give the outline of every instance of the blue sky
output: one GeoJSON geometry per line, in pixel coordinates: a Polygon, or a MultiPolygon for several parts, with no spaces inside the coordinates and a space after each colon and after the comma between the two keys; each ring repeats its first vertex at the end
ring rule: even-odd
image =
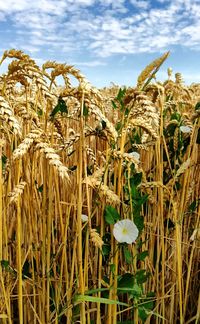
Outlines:
{"type": "MultiPolygon", "coordinates": [[[[92,84],[98,87],[108,85],[112,82],[122,85],[135,85],[137,77],[143,68],[154,59],[158,57],[164,52],[170,50],[171,54],[158,74],[158,79],[162,80],[167,77],[166,69],[171,66],[174,72],[181,72],[186,84],[200,81],[200,0],[73,0],[0,0],[0,55],[6,50],[13,48],[21,49],[32,57],[40,65],[47,60],[55,60],[62,63],[75,64],[92,84]]],[[[6,70],[6,62],[1,70],[6,70]]]]}

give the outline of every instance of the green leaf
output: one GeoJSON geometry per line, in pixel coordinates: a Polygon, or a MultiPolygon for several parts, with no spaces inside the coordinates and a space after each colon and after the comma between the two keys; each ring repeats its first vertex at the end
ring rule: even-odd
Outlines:
{"type": "Polygon", "coordinates": [[[38,192],[42,193],[43,191],[43,184],[38,188],[38,192]]]}
{"type": "Polygon", "coordinates": [[[129,109],[126,108],[125,111],[125,116],[128,116],[129,112],[129,109]]]}
{"type": "Polygon", "coordinates": [[[3,268],[8,271],[10,267],[9,262],[8,260],[1,260],[1,264],[2,268],[3,268]]]}
{"type": "Polygon", "coordinates": [[[117,124],[115,126],[116,131],[119,131],[121,129],[122,125],[121,121],[117,122],[117,124]]]}
{"type": "Polygon", "coordinates": [[[147,273],[146,270],[142,269],[143,270],[138,270],[136,273],[135,277],[138,284],[142,284],[146,282],[150,275],[150,273],[147,273]]]}
{"type": "Polygon", "coordinates": [[[122,100],[126,92],[126,88],[122,89],[123,88],[120,88],[118,93],[116,99],[117,100],[121,103],[122,100]]]}
{"type": "Polygon", "coordinates": [[[17,274],[16,270],[13,269],[10,265],[8,260],[1,260],[0,263],[1,263],[1,267],[7,272],[9,272],[15,275],[17,274]]]}
{"type": "Polygon", "coordinates": [[[84,302],[94,302],[99,303],[112,305],[116,305],[129,306],[128,304],[121,302],[120,302],[116,300],[112,300],[110,299],[97,297],[85,295],[76,295],[74,299],[74,303],[76,304],[84,302]]]}
{"type": "Polygon", "coordinates": [[[68,111],[67,106],[65,102],[62,98],[61,95],[58,99],[58,102],[54,109],[52,111],[50,115],[50,117],[53,117],[51,118],[55,117],[55,116],[59,111],[62,115],[64,113],[68,113],[68,111]]]}
{"type": "Polygon", "coordinates": [[[102,238],[105,244],[108,244],[111,240],[111,233],[110,232],[106,232],[102,238]]]}
{"type": "Polygon", "coordinates": [[[6,155],[3,154],[2,157],[2,163],[3,167],[4,167],[7,161],[7,159],[6,155]]]}
{"type": "Polygon", "coordinates": [[[83,109],[83,116],[86,116],[84,117],[88,116],[89,112],[89,110],[87,106],[86,106],[84,102],[83,109]]]}
{"type": "Polygon", "coordinates": [[[131,180],[130,183],[131,183],[131,187],[134,186],[136,187],[141,183],[142,179],[142,172],[138,173],[137,173],[129,180],[131,180]]]}
{"type": "Polygon", "coordinates": [[[146,194],[142,195],[136,188],[136,186],[131,186],[131,192],[133,207],[136,207],[137,210],[141,208],[141,206],[147,202],[148,200],[148,194],[146,194]]]}
{"type": "Polygon", "coordinates": [[[138,307],[138,314],[141,320],[144,322],[146,321],[149,315],[146,311],[144,307],[142,306],[140,307],[138,307]]]}
{"type": "Polygon", "coordinates": [[[94,294],[100,292],[108,291],[111,289],[109,288],[99,288],[95,289],[89,290],[85,292],[85,295],[89,295],[94,294]]]}
{"type": "Polygon", "coordinates": [[[176,112],[172,114],[170,120],[172,120],[176,119],[177,121],[181,121],[181,114],[177,112],[176,112]]]}
{"type": "Polygon", "coordinates": [[[198,200],[194,200],[190,205],[189,208],[188,208],[190,212],[194,212],[200,203],[200,199],[196,199],[198,200]]]}
{"type": "Polygon", "coordinates": [[[37,110],[37,114],[40,118],[43,114],[43,110],[39,108],[37,110]]]}
{"type": "Polygon", "coordinates": [[[54,117],[59,111],[60,113],[60,106],[61,105],[57,104],[50,114],[50,117],[54,117]]]}
{"type": "Polygon", "coordinates": [[[200,108],[200,102],[198,102],[195,106],[195,110],[199,110],[200,108]]]}
{"type": "Polygon", "coordinates": [[[139,206],[140,207],[145,204],[148,200],[148,194],[144,194],[146,195],[141,195],[140,198],[134,200],[134,202],[138,209],[139,206]]]}
{"type": "Polygon", "coordinates": [[[110,269],[113,274],[115,274],[116,265],[114,264],[110,264],[110,269]]]}
{"type": "Polygon", "coordinates": [[[110,205],[107,205],[105,208],[104,214],[105,220],[108,224],[115,224],[120,218],[120,216],[116,209],[110,205]]]}
{"type": "Polygon", "coordinates": [[[138,144],[141,144],[141,137],[139,133],[137,132],[138,133],[134,134],[134,142],[132,143],[136,144],[134,143],[138,144]]]}
{"type": "Polygon", "coordinates": [[[141,285],[139,285],[136,283],[134,283],[132,290],[130,295],[132,296],[130,297],[137,298],[141,297],[143,292],[142,289],[141,285]]]}
{"type": "Polygon", "coordinates": [[[140,192],[137,188],[136,186],[131,186],[131,194],[133,207],[138,205],[138,203],[142,196],[140,192]]]}
{"type": "Polygon", "coordinates": [[[144,217],[139,215],[140,214],[138,214],[134,216],[134,222],[137,227],[139,231],[140,234],[142,230],[143,230],[144,226],[144,217]]]}
{"type": "Polygon", "coordinates": [[[153,311],[151,311],[147,314],[149,315],[153,315],[163,320],[163,322],[167,322],[167,319],[159,314],[153,311]]]}
{"type": "MultiPolygon", "coordinates": [[[[151,292],[147,293],[147,298],[145,298],[141,304],[141,306],[142,306],[146,309],[148,310],[152,310],[154,308],[155,300],[155,294],[154,292],[151,292]]],[[[139,307],[140,305],[140,304],[138,305],[139,307]]]]}
{"type": "Polygon", "coordinates": [[[102,249],[102,254],[104,257],[109,256],[109,255],[111,251],[111,245],[109,244],[103,244],[102,249]]]}
{"type": "Polygon", "coordinates": [[[118,288],[119,292],[123,293],[127,293],[129,288],[129,293],[131,288],[132,290],[134,283],[134,275],[130,273],[125,273],[125,274],[119,277],[118,282],[118,288]]]}
{"type": "Polygon", "coordinates": [[[115,102],[113,101],[115,100],[111,100],[112,106],[115,111],[117,108],[117,106],[115,102]]]}
{"type": "Polygon", "coordinates": [[[132,255],[127,246],[123,246],[123,250],[125,259],[128,264],[131,264],[133,257],[132,259],[132,255]]]}
{"type": "Polygon", "coordinates": [[[104,275],[103,277],[103,281],[107,284],[109,285],[110,282],[109,277],[108,277],[104,275]]]}
{"type": "Polygon", "coordinates": [[[179,190],[181,189],[181,184],[177,181],[176,180],[174,187],[174,189],[179,190]]]}
{"type": "Polygon", "coordinates": [[[137,256],[137,260],[144,261],[145,259],[148,255],[148,251],[146,251],[148,250],[144,251],[138,254],[137,256]]]}

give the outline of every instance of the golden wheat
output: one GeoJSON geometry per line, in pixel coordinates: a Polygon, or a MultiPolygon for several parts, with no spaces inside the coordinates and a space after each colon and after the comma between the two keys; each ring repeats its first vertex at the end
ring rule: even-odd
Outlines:
{"type": "Polygon", "coordinates": [[[84,323],[110,324],[119,323],[199,323],[199,255],[200,217],[199,192],[200,186],[199,121],[200,84],[184,85],[181,74],[177,73],[173,82],[173,69],[168,69],[167,80],[162,83],[155,80],[155,75],[161,65],[168,58],[168,52],[148,65],[138,77],[137,87],[131,88],[121,88],[113,84],[110,88],[96,89],[73,65],[48,61],[40,68],[28,55],[19,50],[4,51],[1,64],[8,58],[12,60],[6,73],[0,77],[0,320],[3,324],[22,323],[84,323]],[[113,229],[118,220],[135,219],[140,232],[137,241],[131,245],[117,242],[113,234],[113,229]],[[59,75],[63,77],[64,85],[58,86],[59,75]],[[78,85],[72,87],[71,78],[76,78],[78,85]],[[65,109],[64,113],[59,104],[61,99],[65,109]]]}

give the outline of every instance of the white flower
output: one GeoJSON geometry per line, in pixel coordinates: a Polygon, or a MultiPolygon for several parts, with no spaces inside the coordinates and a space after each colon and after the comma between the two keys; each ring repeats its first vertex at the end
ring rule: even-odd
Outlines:
{"type": "Polygon", "coordinates": [[[82,214],[81,217],[82,222],[87,222],[88,220],[88,216],[84,214],[82,214]]]}
{"type": "Polygon", "coordinates": [[[140,159],[140,154],[137,152],[134,151],[128,154],[130,155],[128,156],[133,157],[139,161],[140,159]]]}
{"type": "Polygon", "coordinates": [[[192,130],[192,128],[188,126],[181,126],[180,129],[181,132],[184,133],[190,133],[192,130]]]}
{"type": "Polygon", "coordinates": [[[125,220],[118,221],[114,226],[113,230],[113,234],[116,240],[120,243],[125,243],[130,244],[134,242],[138,236],[139,231],[138,230],[138,229],[134,223],[134,222],[128,219],[123,219],[125,220]]]}

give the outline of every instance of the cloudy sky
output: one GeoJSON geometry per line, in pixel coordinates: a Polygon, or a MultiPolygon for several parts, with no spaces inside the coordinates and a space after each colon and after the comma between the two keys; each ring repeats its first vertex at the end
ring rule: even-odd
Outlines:
{"type": "MultiPolygon", "coordinates": [[[[4,0],[0,0],[0,57],[4,50],[14,48],[21,49],[35,59],[40,66],[45,60],[55,60],[59,62],[73,64],[96,86],[100,87],[108,84],[112,81],[117,84],[125,85],[134,85],[138,75],[145,66],[164,52],[170,50],[171,54],[158,76],[161,81],[166,77],[166,69],[171,66],[174,72],[182,72],[186,84],[193,82],[200,82],[200,0],[4,0]]],[[[5,69],[5,63],[1,70],[5,69]]]]}

